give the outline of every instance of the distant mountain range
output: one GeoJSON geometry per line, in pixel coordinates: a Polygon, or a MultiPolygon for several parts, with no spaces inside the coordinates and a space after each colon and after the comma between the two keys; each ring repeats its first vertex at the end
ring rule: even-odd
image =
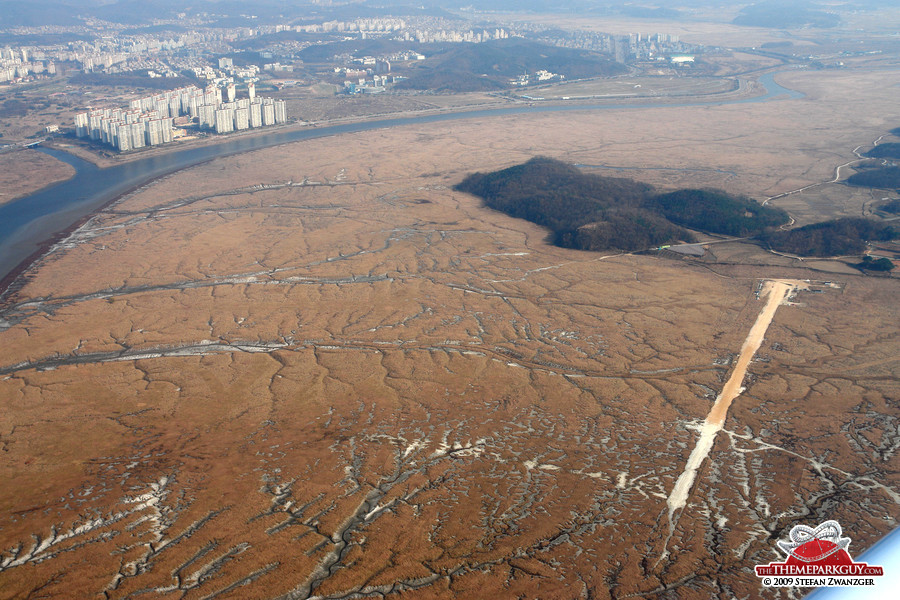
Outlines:
{"type": "Polygon", "coordinates": [[[68,26],[80,24],[83,17],[92,17],[126,25],[143,25],[161,19],[171,20],[183,15],[193,16],[205,14],[211,16],[214,24],[224,26],[245,26],[249,24],[277,24],[316,20],[348,20],[395,15],[417,15],[457,18],[437,6],[426,7],[400,4],[385,6],[381,3],[349,3],[332,6],[324,6],[307,2],[287,2],[283,0],[255,0],[251,4],[241,0],[204,0],[188,3],[172,0],[114,0],[106,3],[101,0],[39,0],[35,2],[23,2],[19,0],[0,0],[0,27],[55,25],[68,26]]]}
{"type": "Polygon", "coordinates": [[[772,28],[793,28],[810,27],[829,28],[838,25],[841,21],[839,16],[832,12],[828,12],[824,7],[811,2],[793,2],[769,1],[750,5],[742,9],[741,13],[732,22],[738,25],[772,28]]]}
{"type": "MultiPolygon", "coordinates": [[[[347,20],[385,16],[403,16],[418,15],[448,18],[471,17],[479,13],[520,12],[581,14],[588,16],[614,16],[661,21],[691,17],[691,8],[729,7],[744,6],[734,23],[744,25],[779,28],[792,28],[808,26],[831,27],[840,23],[840,17],[832,11],[851,8],[849,4],[844,6],[812,1],[771,1],[749,4],[743,0],[683,0],[674,6],[660,0],[636,3],[619,0],[463,0],[454,3],[443,0],[375,0],[347,1],[326,6],[309,1],[259,0],[248,4],[243,0],[200,0],[188,3],[177,0],[39,0],[35,2],[23,2],[19,0],[0,0],[0,27],[55,25],[77,25],[83,17],[92,17],[127,25],[148,25],[159,19],[175,19],[182,14],[193,16],[204,14],[212,16],[214,24],[226,26],[304,22],[319,20],[347,20]]],[[[900,0],[856,0],[852,4],[853,11],[900,6],[900,0]]]]}

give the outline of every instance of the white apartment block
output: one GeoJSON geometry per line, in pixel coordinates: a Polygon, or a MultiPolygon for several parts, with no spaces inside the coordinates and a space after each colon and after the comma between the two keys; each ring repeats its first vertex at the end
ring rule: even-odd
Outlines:
{"type": "Polygon", "coordinates": [[[219,134],[226,133],[234,131],[234,115],[233,117],[234,110],[229,108],[223,108],[215,111],[215,131],[219,134]]]}
{"type": "Polygon", "coordinates": [[[287,122],[286,101],[255,97],[255,86],[250,83],[248,98],[236,98],[235,84],[229,84],[225,89],[228,102],[222,103],[222,89],[212,85],[204,89],[189,86],[130,101],[127,108],[89,110],[75,115],[75,134],[81,138],[88,138],[111,145],[123,152],[143,147],[170,143],[173,139],[173,118],[187,116],[197,120],[201,129],[224,133],[279,124],[287,122]]]}
{"type": "Polygon", "coordinates": [[[244,130],[249,128],[249,108],[237,108],[234,112],[234,128],[239,131],[244,130]]]}

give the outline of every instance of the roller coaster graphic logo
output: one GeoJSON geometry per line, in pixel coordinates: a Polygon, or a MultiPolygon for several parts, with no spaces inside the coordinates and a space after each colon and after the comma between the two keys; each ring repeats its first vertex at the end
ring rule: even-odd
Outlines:
{"type": "Polygon", "coordinates": [[[882,567],[854,561],[848,551],[850,537],[844,537],[840,524],[834,520],[827,520],[814,528],[804,525],[797,525],[792,528],[788,540],[780,540],[776,542],[777,546],[786,556],[785,562],[772,562],[767,565],[759,565],[755,567],[756,575],[763,579],[762,583],[767,587],[800,586],[825,586],[830,587],[875,585],[876,578],[883,575],[882,567]]]}

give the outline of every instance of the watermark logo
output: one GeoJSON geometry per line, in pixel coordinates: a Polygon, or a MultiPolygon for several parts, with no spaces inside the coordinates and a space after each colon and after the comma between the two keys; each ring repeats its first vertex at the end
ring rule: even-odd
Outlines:
{"type": "Polygon", "coordinates": [[[832,519],[822,523],[814,529],[805,525],[798,525],[792,528],[789,540],[779,540],[776,545],[786,556],[785,562],[771,562],[767,565],[756,565],[755,571],[764,587],[823,587],[872,586],[876,585],[877,578],[883,575],[882,566],[871,566],[866,563],[854,562],[847,549],[851,540],[844,536],[840,524],[832,519]]]}

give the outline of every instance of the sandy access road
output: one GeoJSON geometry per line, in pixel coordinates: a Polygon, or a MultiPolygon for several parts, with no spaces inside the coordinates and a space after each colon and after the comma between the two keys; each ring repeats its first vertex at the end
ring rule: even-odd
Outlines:
{"type": "Polygon", "coordinates": [[[762,343],[765,334],[774,317],[776,310],[791,293],[797,289],[802,282],[782,280],[766,281],[763,288],[767,298],[767,302],[750,331],[743,345],[734,370],[708,415],[706,421],[721,428],[724,423],[729,408],[734,399],[744,390],[741,386],[750,362],[762,343]]]}
{"type": "Polygon", "coordinates": [[[693,486],[698,470],[711,450],[718,432],[722,430],[730,404],[745,390],[742,386],[749,364],[760,346],[778,308],[790,294],[801,286],[804,282],[789,280],[771,280],[764,283],[762,291],[767,298],[767,302],[757,318],[742,346],[740,354],[731,375],[725,384],[700,429],[700,436],[688,459],[685,469],[679,477],[668,499],[670,528],[674,528],[674,515],[676,511],[683,509],[693,486]]]}

